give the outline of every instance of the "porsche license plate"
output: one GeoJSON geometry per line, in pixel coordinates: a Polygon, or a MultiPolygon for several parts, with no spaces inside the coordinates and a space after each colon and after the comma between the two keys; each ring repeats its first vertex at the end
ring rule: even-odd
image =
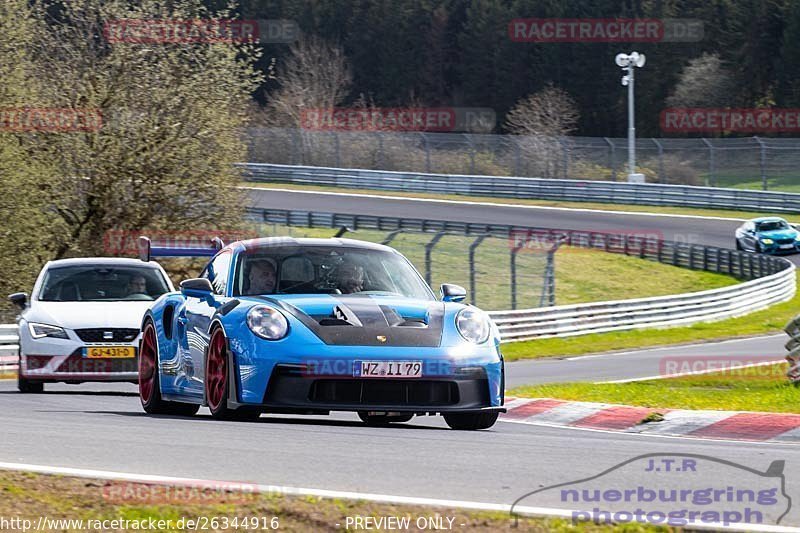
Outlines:
{"type": "Polygon", "coordinates": [[[354,361],[353,372],[354,377],[371,378],[417,378],[422,377],[422,361],[354,361]]]}
{"type": "Polygon", "coordinates": [[[127,358],[131,358],[135,357],[135,347],[131,346],[93,346],[83,348],[83,354],[85,358],[94,359],[104,359],[127,358]]]}

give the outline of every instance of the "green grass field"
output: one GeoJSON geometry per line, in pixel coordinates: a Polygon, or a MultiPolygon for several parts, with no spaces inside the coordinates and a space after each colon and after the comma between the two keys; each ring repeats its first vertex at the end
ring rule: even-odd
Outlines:
{"type": "MultiPolygon", "coordinates": [[[[556,305],[569,304],[674,294],[721,287],[736,283],[735,279],[726,275],[690,270],[632,257],[595,250],[563,247],[556,253],[556,305]]],[[[511,309],[511,286],[509,244],[506,239],[486,238],[476,252],[476,304],[486,310],[511,309]]],[[[469,288],[468,256],[467,250],[474,237],[446,236],[435,247],[432,256],[432,286],[436,289],[443,282],[456,283],[469,288]]],[[[541,293],[545,262],[545,254],[520,252],[517,257],[518,308],[537,307],[541,293]]],[[[424,275],[424,245],[432,239],[432,234],[408,234],[399,234],[390,244],[409,258],[424,275]]],[[[258,232],[263,235],[285,235],[317,237],[329,237],[336,233],[334,229],[289,228],[280,226],[266,225],[258,232]]],[[[359,230],[345,235],[351,238],[380,243],[386,236],[385,232],[359,230]]]]}
{"type": "Polygon", "coordinates": [[[575,524],[568,520],[548,518],[520,518],[517,524],[509,513],[473,511],[451,508],[382,504],[363,501],[255,493],[251,491],[227,492],[224,484],[210,487],[177,487],[42,475],[24,472],[0,471],[0,515],[8,521],[17,518],[20,522],[10,526],[14,531],[32,530],[41,522],[42,530],[67,532],[94,531],[127,531],[152,530],[151,518],[157,531],[170,532],[203,530],[208,531],[255,531],[276,530],[294,532],[318,531],[323,532],[349,531],[355,529],[354,517],[407,517],[413,525],[421,517],[443,517],[445,527],[451,517],[454,530],[485,532],[505,531],[542,533],[555,532],[674,531],[669,528],[629,524],[617,527],[583,522],[575,524]],[[73,520],[70,524],[56,521],[73,520]],[[23,527],[21,520],[30,521],[23,527]]]}
{"type": "Polygon", "coordinates": [[[787,364],[734,369],[708,374],[616,384],[570,383],[521,387],[508,392],[511,396],[542,397],[581,401],[641,406],[653,408],[724,410],[800,413],[800,388],[790,383],[786,376],[787,364]]]}

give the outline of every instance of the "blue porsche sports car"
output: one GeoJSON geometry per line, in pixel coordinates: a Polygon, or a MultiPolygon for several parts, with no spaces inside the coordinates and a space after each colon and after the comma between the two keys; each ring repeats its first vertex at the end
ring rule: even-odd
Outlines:
{"type": "Polygon", "coordinates": [[[442,284],[440,301],[405,256],[386,246],[347,239],[262,238],[203,249],[173,249],[156,247],[143,237],[140,252],[144,261],[156,256],[212,256],[199,278],[182,281],[179,292],[169,292],[154,302],[143,318],[139,362],[140,398],[146,413],[192,415],[206,405],[214,418],[235,419],[257,418],[261,413],[327,414],[331,411],[353,411],[368,425],[408,421],[416,415],[441,414],[452,429],[489,429],[503,410],[504,370],[497,329],[485,313],[464,303],[465,290],[457,285],[442,284]]]}
{"type": "Polygon", "coordinates": [[[775,217],[762,217],[746,221],[735,231],[736,249],[768,254],[789,253],[795,253],[800,251],[800,233],[783,218],[775,217]]]}

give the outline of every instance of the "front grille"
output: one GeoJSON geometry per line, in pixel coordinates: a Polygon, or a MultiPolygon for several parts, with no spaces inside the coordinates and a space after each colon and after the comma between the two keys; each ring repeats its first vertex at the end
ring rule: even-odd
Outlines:
{"type": "Polygon", "coordinates": [[[458,386],[455,382],[441,381],[394,380],[382,379],[378,380],[364,379],[331,379],[314,381],[309,392],[309,400],[316,403],[333,404],[344,404],[385,405],[442,406],[453,405],[459,402],[458,386]]]}
{"type": "Polygon", "coordinates": [[[795,241],[796,240],[791,238],[789,239],[778,239],[775,241],[779,244],[793,244],[795,241]]]}
{"type": "Polygon", "coordinates": [[[79,329],[75,330],[80,339],[85,342],[96,343],[123,342],[132,342],[138,335],[140,330],[131,328],[91,328],[89,329],[79,329]],[[110,338],[105,334],[110,333],[110,338]]]}

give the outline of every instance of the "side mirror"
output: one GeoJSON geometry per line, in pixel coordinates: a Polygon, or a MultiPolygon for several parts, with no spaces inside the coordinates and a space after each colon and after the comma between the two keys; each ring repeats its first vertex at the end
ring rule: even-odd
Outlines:
{"type": "Polygon", "coordinates": [[[466,297],[466,289],[458,285],[452,284],[442,284],[440,290],[442,301],[449,302],[459,302],[463,301],[466,297]]]}
{"type": "Polygon", "coordinates": [[[181,293],[186,297],[193,297],[203,299],[207,298],[213,294],[213,288],[210,282],[207,278],[193,278],[182,281],[180,284],[181,293]]]}
{"type": "Polygon", "coordinates": [[[8,296],[9,300],[17,307],[21,310],[27,308],[27,303],[28,297],[27,293],[21,292],[17,293],[14,293],[8,296]]]}

